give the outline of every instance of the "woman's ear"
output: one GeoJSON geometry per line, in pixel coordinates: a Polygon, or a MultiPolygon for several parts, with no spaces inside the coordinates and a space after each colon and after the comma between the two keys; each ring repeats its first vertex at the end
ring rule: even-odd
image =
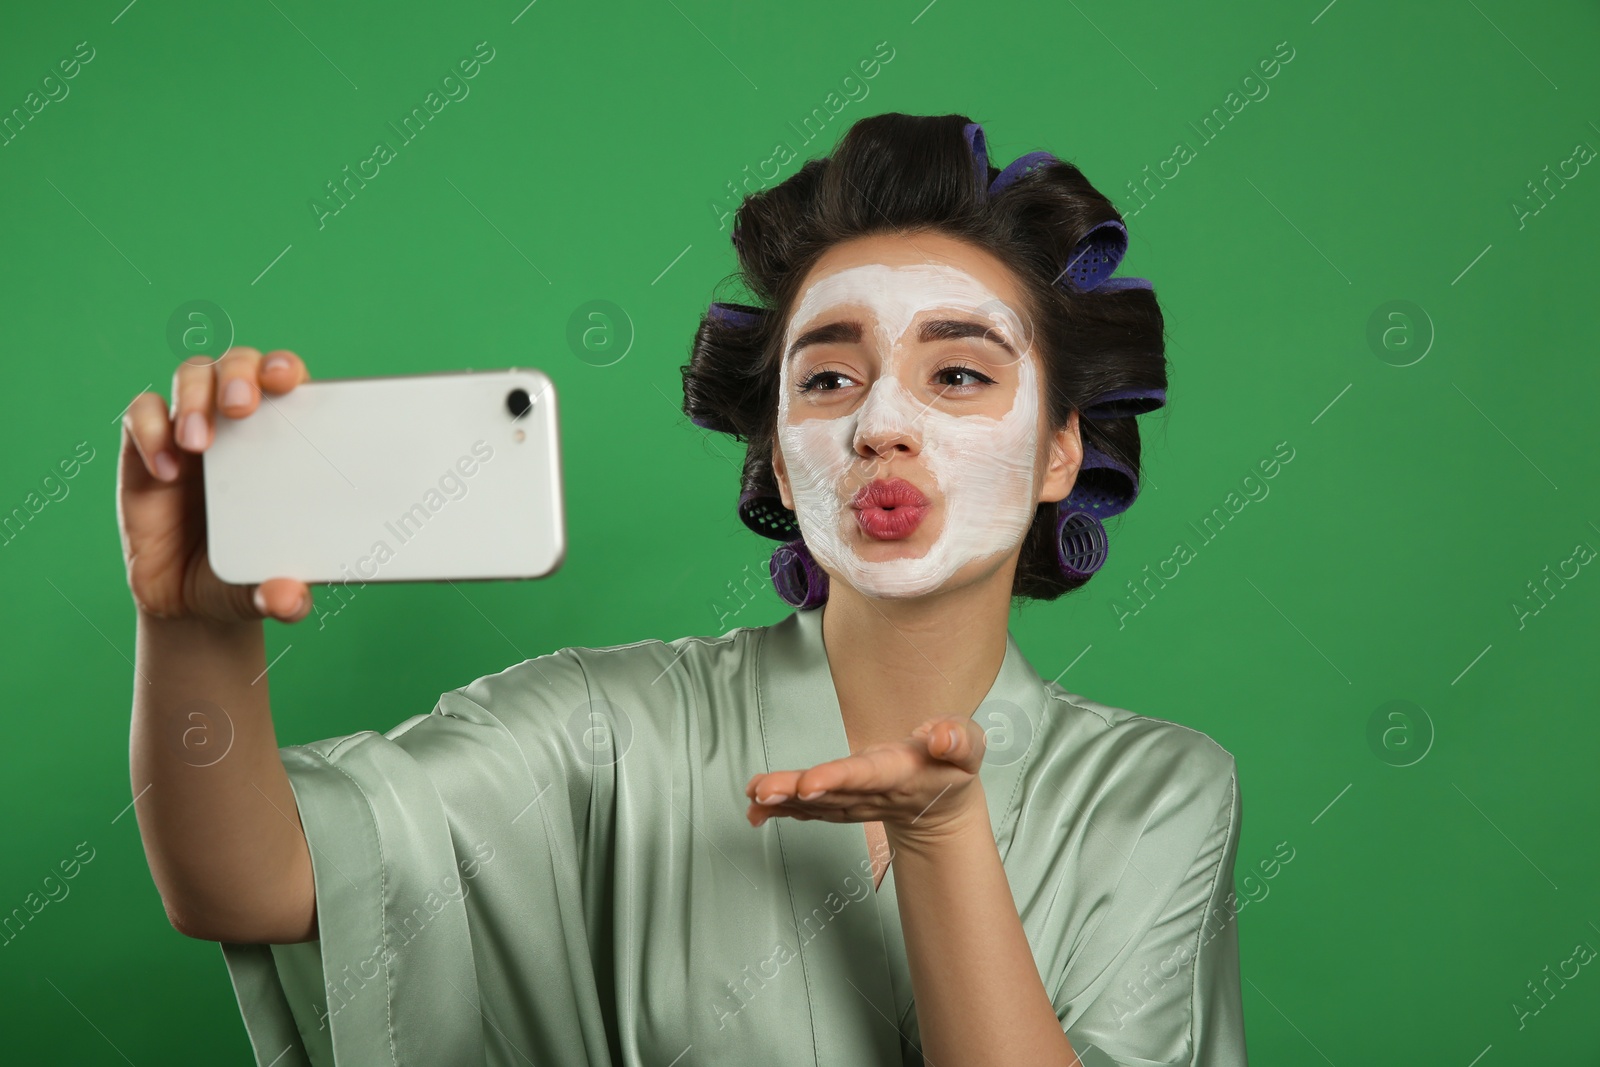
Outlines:
{"type": "Polygon", "coordinates": [[[1071,492],[1082,464],[1083,451],[1079,427],[1079,413],[1074,409],[1065,425],[1051,435],[1049,446],[1050,457],[1045,472],[1039,498],[1040,502],[1056,502],[1062,500],[1071,492]]]}
{"type": "Polygon", "coordinates": [[[781,501],[788,508],[793,511],[794,505],[781,448],[775,436],[771,446],[772,459],[771,464],[778,487],[781,501]]]}

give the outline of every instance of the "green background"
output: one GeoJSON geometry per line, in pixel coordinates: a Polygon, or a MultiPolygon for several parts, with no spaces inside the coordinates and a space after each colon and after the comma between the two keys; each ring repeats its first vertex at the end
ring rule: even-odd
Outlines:
{"type": "Polygon", "coordinates": [[[1600,167],[1571,162],[1541,209],[1527,187],[1600,138],[1593,3],[989,4],[534,3],[177,5],[113,1],[0,15],[0,113],[10,114],[84,40],[95,57],[0,148],[0,285],[6,389],[0,514],[21,506],[80,441],[95,455],[0,551],[6,726],[0,914],[20,906],[82,841],[94,851],[69,888],[0,949],[0,1040],[9,1063],[247,1063],[248,1045],[219,949],[171,930],[146,865],[131,804],[127,746],[134,626],[113,513],[119,411],[147,385],[166,393],[178,356],[166,339],[173,312],[197,299],[223,307],[244,345],[295,349],[319,378],[523,365],[545,368],[560,389],[570,545],[564,568],[541,582],[371,586],[327,625],[267,626],[276,722],[282,744],[393,726],[473,678],[564,645],[605,645],[769,623],[788,611],[766,583],[748,603],[733,594],[773,548],[736,520],[738,445],[695,429],[680,413],[680,371],[697,318],[734,266],[724,213],[782,143],[796,154],[771,181],[828,152],[851,121],[879,112],[964,113],[983,123],[996,165],[1043,147],[1075,162],[1126,214],[1132,241],[1124,272],[1152,277],[1169,321],[1172,402],[1144,421],[1148,475],[1140,502],[1113,526],[1110,563],[1080,594],[1020,610],[1012,629],[1039,673],[1091,698],[1203,729],[1239,759],[1245,814],[1237,875],[1248,1042],[1257,1065],[1596,1063],[1600,977],[1587,965],[1539,1010],[1526,985],[1600,938],[1595,640],[1600,579],[1585,565],[1532,615],[1527,585],[1599,546],[1593,293],[1600,167]],[[409,145],[389,129],[485,40],[495,56],[409,145]],[[310,202],[384,138],[395,158],[320,229],[310,202]],[[569,345],[573,313],[594,299],[617,305],[611,349],[569,345]],[[1126,588],[1183,541],[1195,554],[1135,615],[1126,588]],[[1194,153],[1142,206],[1130,187],[1183,141],[1194,153]],[[1208,541],[1195,531],[1205,515],[1264,489],[1208,541]],[[1295,854],[1271,879],[1244,880],[1283,841],[1295,854]],[[1393,300],[1411,302],[1384,344],[1369,327],[1393,300]],[[1392,700],[1412,708],[1384,739],[1368,729],[1392,700]],[[1283,441],[1294,456],[1271,480],[1247,480],[1283,441]],[[1216,107],[1230,120],[1209,142],[1194,128],[1216,107]],[[1293,60],[1247,84],[1284,41],[1293,60]],[[888,62],[859,78],[881,41],[888,62]]]}

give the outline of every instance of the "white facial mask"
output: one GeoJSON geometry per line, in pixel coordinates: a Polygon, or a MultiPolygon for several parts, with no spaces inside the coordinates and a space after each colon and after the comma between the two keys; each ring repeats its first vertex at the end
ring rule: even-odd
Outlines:
{"type": "Polygon", "coordinates": [[[1024,330],[1017,313],[968,273],[945,265],[923,264],[896,267],[874,264],[846,269],[823,278],[809,289],[789,322],[784,353],[803,329],[822,323],[821,314],[843,303],[869,312],[876,321],[877,350],[884,360],[864,399],[849,413],[788,422],[793,381],[788,361],[781,367],[778,435],[801,531],[813,557],[866,595],[881,598],[915,597],[939,589],[966,563],[1005,552],[1020,544],[1035,517],[1034,469],[1037,446],[1039,389],[1024,330]],[[918,313],[935,310],[966,314],[992,324],[1019,352],[1018,385],[1011,407],[1002,418],[945,412],[918,399],[896,376],[907,346],[916,344],[910,327],[918,313]],[[867,561],[851,546],[859,528],[848,504],[855,488],[876,478],[897,476],[926,487],[932,479],[939,506],[923,520],[943,522],[933,544],[920,556],[867,561]],[[866,459],[857,450],[858,435],[899,431],[920,444],[919,455],[866,459]]]}

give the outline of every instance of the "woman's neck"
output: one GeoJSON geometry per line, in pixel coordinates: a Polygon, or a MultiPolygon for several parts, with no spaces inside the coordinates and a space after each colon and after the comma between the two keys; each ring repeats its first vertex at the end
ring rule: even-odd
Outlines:
{"type": "Polygon", "coordinates": [[[992,687],[1006,653],[1012,576],[1008,567],[986,578],[949,591],[908,600],[869,599],[842,582],[835,582],[823,610],[823,641],[852,752],[874,743],[902,739],[928,719],[944,715],[971,715],[992,687]]]}

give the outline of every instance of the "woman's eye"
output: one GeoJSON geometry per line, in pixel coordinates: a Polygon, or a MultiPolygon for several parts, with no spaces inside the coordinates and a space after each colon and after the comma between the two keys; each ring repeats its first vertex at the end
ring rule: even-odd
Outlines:
{"type": "Polygon", "coordinates": [[[838,371],[822,370],[808,376],[800,383],[799,392],[809,392],[815,389],[821,389],[825,391],[831,391],[837,387],[823,384],[838,379],[848,380],[847,376],[838,371]]]}
{"type": "Polygon", "coordinates": [[[980,382],[990,384],[995,383],[993,379],[971,368],[963,366],[952,366],[939,369],[934,377],[950,387],[960,388],[980,382]],[[951,381],[951,377],[967,376],[968,381],[951,381]]]}

